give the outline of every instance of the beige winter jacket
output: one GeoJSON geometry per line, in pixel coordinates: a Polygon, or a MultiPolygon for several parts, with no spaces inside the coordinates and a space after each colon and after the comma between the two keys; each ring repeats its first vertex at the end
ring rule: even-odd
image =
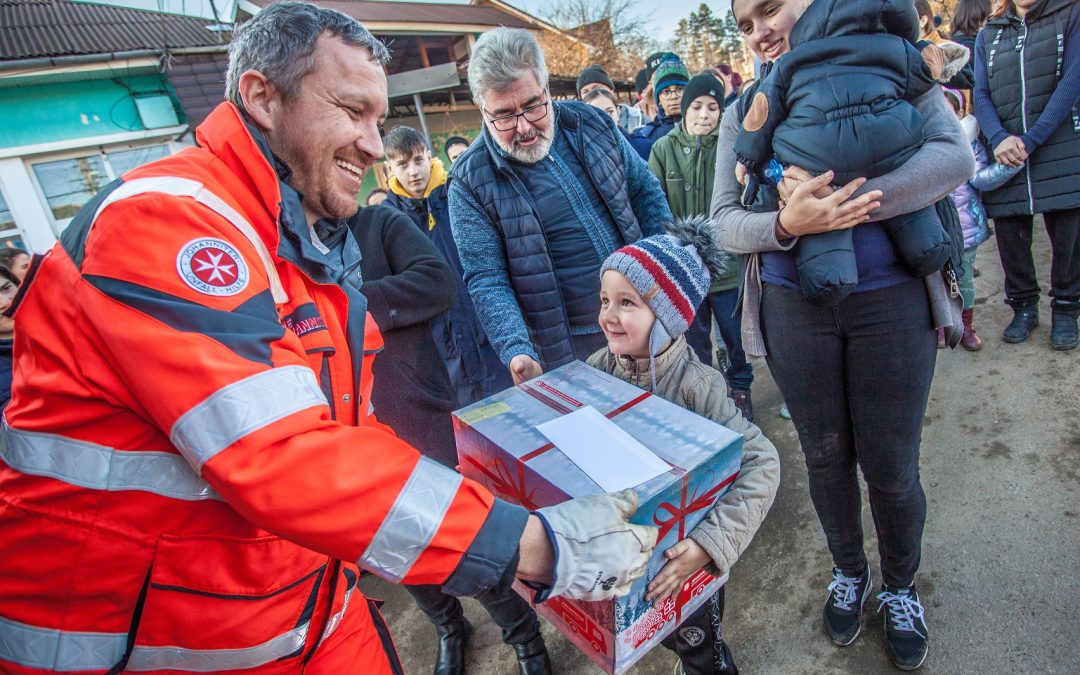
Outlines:
{"type": "Polygon", "coordinates": [[[639,360],[624,356],[614,356],[605,348],[594,353],[586,362],[590,365],[743,434],[744,439],[741,469],[736,479],[702,522],[688,535],[706,550],[717,568],[712,573],[726,574],[749,545],[774,500],[780,478],[780,464],[776,449],[754,424],[745,421],[727,394],[725,380],[719,372],[701,362],[681,336],[662,353],[652,359],[655,369],[655,390],[648,359],[639,360]]]}

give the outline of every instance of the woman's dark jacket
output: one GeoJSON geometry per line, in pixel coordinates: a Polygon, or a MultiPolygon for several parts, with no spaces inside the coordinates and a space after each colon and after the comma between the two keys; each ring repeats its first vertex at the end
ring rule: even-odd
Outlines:
{"type": "Polygon", "coordinates": [[[387,206],[362,207],[348,222],[361,251],[362,292],[368,300],[368,309],[381,331],[385,346],[374,361],[372,401],[377,419],[390,427],[402,438],[424,454],[452,468],[457,459],[450,413],[455,407],[456,396],[432,336],[431,321],[451,308],[454,300],[453,272],[433,244],[404,213],[387,206]]]}
{"type": "Polygon", "coordinates": [[[983,201],[990,218],[1032,214],[1080,208],[1080,87],[1064,85],[1066,56],[1072,63],[1080,58],[1080,54],[1070,52],[1080,38],[1080,5],[1073,0],[1043,0],[1029,9],[1023,21],[1010,13],[990,20],[978,35],[975,52],[977,81],[974,97],[975,113],[991,152],[1010,135],[1019,136],[1030,153],[1025,168],[1002,187],[984,194],[983,201]],[[1046,122],[1049,115],[1062,121],[1051,126],[1046,122]]]}

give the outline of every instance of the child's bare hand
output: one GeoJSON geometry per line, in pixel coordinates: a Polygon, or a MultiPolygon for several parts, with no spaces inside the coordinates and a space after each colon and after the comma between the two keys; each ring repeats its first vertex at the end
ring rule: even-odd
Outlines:
{"type": "Polygon", "coordinates": [[[669,598],[674,599],[683,585],[689,577],[710,562],[710,558],[706,551],[693,539],[687,538],[680,541],[665,551],[664,556],[668,561],[649,585],[647,591],[646,600],[656,604],[664,601],[669,598]]]}
{"type": "Polygon", "coordinates": [[[737,163],[735,169],[735,175],[737,180],[740,184],[745,186],[747,182],[747,170],[745,166],[741,163],[737,163]]]}

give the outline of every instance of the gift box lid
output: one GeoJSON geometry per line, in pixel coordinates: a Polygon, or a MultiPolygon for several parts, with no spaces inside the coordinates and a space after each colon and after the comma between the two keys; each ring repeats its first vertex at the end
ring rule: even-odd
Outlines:
{"type": "MultiPolygon", "coordinates": [[[[520,385],[454,412],[459,427],[467,427],[551,482],[570,497],[578,497],[603,491],[588,475],[548,441],[536,426],[586,406],[592,406],[648,448],[672,467],[670,471],[635,487],[643,504],[678,482],[686,473],[734,445],[741,449],[741,434],[581,362],[575,361],[520,385]]],[[[733,454],[728,463],[737,469],[740,454],[733,454]]]]}

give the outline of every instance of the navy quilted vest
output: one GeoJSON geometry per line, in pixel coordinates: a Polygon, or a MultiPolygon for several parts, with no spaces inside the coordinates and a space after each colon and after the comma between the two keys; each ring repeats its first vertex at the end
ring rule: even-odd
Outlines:
{"type": "MultiPolygon", "coordinates": [[[[546,371],[575,359],[567,314],[535,203],[515,171],[515,164],[501,153],[485,125],[481,135],[482,143],[476,143],[454,163],[452,177],[473,196],[502,235],[510,281],[542,366],[546,371]]],[[[569,144],[604,202],[601,217],[605,209],[625,243],[631,243],[641,238],[641,229],[631,206],[621,152],[619,133],[611,121],[595,108],[576,101],[560,101],[553,104],[558,118],[558,133],[566,134],[569,144]]]]}
{"type": "MultiPolygon", "coordinates": [[[[991,98],[1005,129],[1011,134],[1020,136],[1032,126],[1057,87],[1061,76],[1065,28],[1074,4],[1069,0],[1048,0],[1037,15],[1030,11],[1025,22],[1009,14],[990,20],[983,30],[984,52],[991,98]]],[[[1071,114],[1029,158],[1028,166],[1003,186],[984,195],[983,200],[990,218],[1080,208],[1080,103],[1071,114]]]]}

